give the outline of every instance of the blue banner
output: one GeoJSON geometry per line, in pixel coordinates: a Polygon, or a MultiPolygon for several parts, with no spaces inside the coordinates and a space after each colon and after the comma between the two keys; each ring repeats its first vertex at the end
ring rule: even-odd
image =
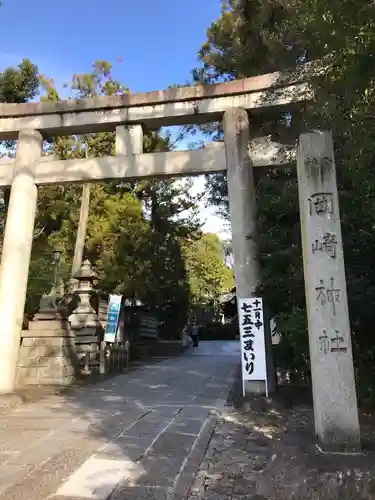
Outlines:
{"type": "Polygon", "coordinates": [[[116,339],[116,335],[120,313],[122,295],[110,295],[109,300],[107,316],[106,323],[106,327],[104,339],[107,342],[115,342],[116,339]]]}

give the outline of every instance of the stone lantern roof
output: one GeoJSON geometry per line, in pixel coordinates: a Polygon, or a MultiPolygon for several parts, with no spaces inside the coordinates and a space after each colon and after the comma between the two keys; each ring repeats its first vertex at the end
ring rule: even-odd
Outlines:
{"type": "Polygon", "coordinates": [[[80,281],[85,280],[90,281],[96,279],[98,279],[98,275],[96,273],[92,268],[90,261],[87,258],[83,263],[81,267],[73,276],[73,278],[80,281]]]}

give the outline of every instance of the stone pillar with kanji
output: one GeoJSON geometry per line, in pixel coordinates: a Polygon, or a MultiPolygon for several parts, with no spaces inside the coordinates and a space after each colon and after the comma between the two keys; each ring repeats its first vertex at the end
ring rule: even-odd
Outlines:
{"type": "Polygon", "coordinates": [[[325,451],[342,452],[360,452],[360,433],[352,352],[351,331],[349,319],[347,293],[335,164],[332,136],[330,132],[315,131],[301,135],[298,150],[297,165],[305,286],[314,406],[315,428],[320,447],[325,451]]]}

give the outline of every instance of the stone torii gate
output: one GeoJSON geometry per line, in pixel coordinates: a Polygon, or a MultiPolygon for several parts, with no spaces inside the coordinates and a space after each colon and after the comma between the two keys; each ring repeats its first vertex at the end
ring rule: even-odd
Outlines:
{"type": "MultiPolygon", "coordinates": [[[[0,393],[13,392],[24,309],[38,189],[42,185],[78,182],[83,183],[114,179],[193,175],[227,170],[235,267],[237,298],[254,297],[261,278],[257,249],[255,192],[253,168],[290,163],[297,152],[272,141],[269,137],[250,140],[249,116],[268,108],[282,109],[300,105],[312,96],[301,75],[274,73],[221,84],[171,89],[164,91],[72,101],[0,105],[0,140],[18,139],[16,159],[0,167],[0,186],[11,186],[11,191],[3,244],[0,274],[0,393]],[[182,124],[199,124],[223,119],[224,143],[200,150],[142,154],[143,125],[149,129],[182,124]],[[116,131],[116,156],[60,161],[41,157],[43,140],[56,136],[93,133],[105,131],[116,131]]],[[[327,132],[312,132],[301,135],[297,153],[297,161],[305,279],[316,432],[322,447],[338,451],[359,451],[360,437],[354,376],[334,158],[331,134],[327,132]]],[[[264,392],[265,388],[263,382],[247,385],[248,392],[264,392]]]]}

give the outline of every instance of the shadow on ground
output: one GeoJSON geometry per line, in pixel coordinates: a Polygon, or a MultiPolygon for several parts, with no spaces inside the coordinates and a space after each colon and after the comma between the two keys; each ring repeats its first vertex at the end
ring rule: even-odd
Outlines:
{"type": "Polygon", "coordinates": [[[5,411],[0,416],[0,500],[44,500],[59,490],[60,500],[90,498],[88,491],[96,488],[98,498],[142,500],[146,498],[163,499],[183,498],[211,500],[319,499],[361,500],[375,498],[375,454],[373,450],[375,422],[373,415],[361,414],[362,435],[365,446],[364,454],[353,456],[319,454],[315,445],[311,393],[303,388],[282,388],[275,399],[257,398],[245,402],[241,395],[240,371],[238,371],[226,405],[218,409],[217,401],[228,393],[227,380],[237,367],[238,358],[228,355],[212,356],[203,349],[198,353],[168,360],[156,360],[135,366],[127,373],[59,394],[52,394],[43,399],[5,411]],[[86,474],[71,480],[82,465],[86,464],[86,474]],[[194,474],[201,463],[198,475],[194,483],[194,474]]]}
{"type": "Polygon", "coordinates": [[[361,413],[361,428],[364,445],[364,453],[356,455],[322,454],[317,449],[314,435],[313,414],[311,393],[308,388],[282,387],[274,399],[268,399],[259,397],[244,401],[242,396],[240,380],[238,376],[231,391],[228,403],[232,403],[232,407],[220,414],[216,429],[192,491],[191,500],[198,498],[219,498],[223,500],[242,498],[262,500],[270,499],[281,500],[299,499],[308,500],[327,499],[354,500],[375,499],[375,454],[373,450],[375,422],[374,416],[361,413]]]}
{"type": "Polygon", "coordinates": [[[202,458],[215,423],[210,415],[220,398],[225,398],[228,392],[228,380],[239,362],[237,356],[193,355],[188,353],[180,358],[155,360],[134,366],[124,374],[58,393],[33,395],[25,396],[36,401],[3,411],[0,415],[0,499],[13,500],[19,499],[42,500],[58,492],[65,498],[88,498],[90,488],[98,491],[98,498],[122,499],[165,498],[177,490],[186,493],[202,458]],[[90,468],[84,477],[71,478],[87,462],[90,468]]]}

